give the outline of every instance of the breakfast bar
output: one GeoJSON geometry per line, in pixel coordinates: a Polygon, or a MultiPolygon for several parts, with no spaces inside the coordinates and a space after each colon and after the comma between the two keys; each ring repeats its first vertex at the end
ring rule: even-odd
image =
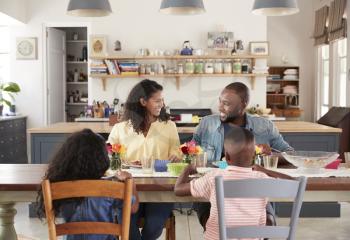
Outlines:
{"type": "MultiPolygon", "coordinates": [[[[30,137],[30,142],[31,156],[30,163],[40,164],[47,163],[57,147],[60,146],[71,133],[87,128],[102,135],[103,135],[106,139],[112,128],[107,122],[75,122],[73,123],[58,123],[47,126],[48,127],[31,128],[27,131],[30,137]]],[[[277,128],[287,142],[297,150],[301,150],[338,152],[339,148],[339,138],[342,130],[338,128],[335,128],[315,123],[299,121],[277,121],[275,124],[277,128]]],[[[192,138],[192,135],[195,130],[195,127],[177,127],[180,137],[182,142],[192,138]]]]}

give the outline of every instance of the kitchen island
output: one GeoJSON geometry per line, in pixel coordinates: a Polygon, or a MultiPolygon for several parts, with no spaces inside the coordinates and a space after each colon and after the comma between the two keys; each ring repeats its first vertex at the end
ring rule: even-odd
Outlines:
{"type": "MultiPolygon", "coordinates": [[[[107,122],[74,122],[72,123],[58,123],[43,127],[28,129],[28,134],[30,135],[31,163],[42,164],[47,163],[54,152],[65,140],[71,133],[87,128],[102,135],[107,138],[112,128],[107,122]]],[[[278,121],[274,123],[286,141],[297,150],[312,150],[333,151],[337,152],[339,148],[339,138],[341,131],[341,129],[309,122],[297,121],[278,121]]],[[[192,135],[195,130],[195,127],[177,127],[182,142],[192,138],[192,135]]]]}

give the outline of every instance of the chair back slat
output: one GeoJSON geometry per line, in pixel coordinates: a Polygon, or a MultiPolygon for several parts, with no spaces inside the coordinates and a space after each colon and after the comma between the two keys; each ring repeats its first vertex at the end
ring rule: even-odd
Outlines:
{"type": "Polygon", "coordinates": [[[229,238],[285,238],[289,240],[295,239],[295,232],[298,219],[306,186],[306,177],[301,177],[296,180],[270,179],[252,179],[230,180],[226,180],[224,181],[222,176],[215,177],[215,181],[217,204],[219,223],[219,230],[220,240],[225,240],[229,238]],[[289,226],[238,226],[227,227],[225,221],[225,198],[267,198],[265,197],[282,198],[289,198],[293,203],[293,208],[289,226]]]}
{"type": "Polygon", "coordinates": [[[108,197],[112,198],[123,199],[124,195],[124,183],[110,181],[108,180],[81,180],[77,181],[65,181],[61,182],[51,183],[51,188],[52,200],[64,199],[68,198],[81,197],[108,197]]]}
{"type": "Polygon", "coordinates": [[[247,238],[284,238],[286,239],[288,237],[290,228],[286,226],[243,226],[241,227],[235,227],[227,228],[227,238],[231,239],[236,238],[234,239],[247,238]]]}
{"type": "Polygon", "coordinates": [[[117,235],[121,235],[121,226],[122,225],[105,222],[71,222],[69,223],[57,224],[56,227],[57,236],[67,235],[80,234],[105,234],[117,236],[117,235]]]}
{"type": "Polygon", "coordinates": [[[88,180],[68,181],[51,183],[47,180],[42,181],[42,189],[45,207],[45,211],[49,230],[49,240],[57,240],[57,236],[79,234],[104,234],[121,236],[121,240],[129,240],[129,232],[131,211],[132,187],[133,183],[132,179],[127,179],[124,183],[104,180],[88,180]],[[75,197],[108,197],[123,200],[122,220],[122,224],[118,224],[105,222],[72,222],[61,224],[56,224],[55,214],[53,210],[53,201],[55,200],[69,198],[73,198],[75,197]]]}
{"type": "Polygon", "coordinates": [[[241,180],[230,180],[224,181],[224,197],[227,198],[288,198],[294,198],[297,194],[299,185],[298,181],[291,180],[277,179],[245,179],[241,180]]]}

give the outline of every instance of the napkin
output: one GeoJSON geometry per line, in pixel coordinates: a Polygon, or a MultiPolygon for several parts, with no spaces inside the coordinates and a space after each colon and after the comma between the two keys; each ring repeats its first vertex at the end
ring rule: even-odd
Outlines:
{"type": "Polygon", "coordinates": [[[336,160],[330,163],[325,166],[326,169],[338,169],[338,167],[341,161],[341,159],[336,159],[336,160]]]}

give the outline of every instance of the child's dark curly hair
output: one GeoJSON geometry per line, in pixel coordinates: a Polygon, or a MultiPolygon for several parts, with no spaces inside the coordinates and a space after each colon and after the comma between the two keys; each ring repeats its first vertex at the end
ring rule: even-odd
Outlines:
{"type": "MultiPolygon", "coordinates": [[[[51,182],[66,181],[75,180],[100,179],[109,167],[109,159],[105,141],[102,136],[96,134],[89,129],[84,129],[84,130],[74,133],[68,138],[49,163],[44,179],[47,179],[51,182]]],[[[41,188],[39,189],[37,199],[38,206],[37,213],[40,219],[43,217],[45,212],[44,201],[41,188]]],[[[61,205],[64,200],[54,201],[53,208],[56,214],[58,213],[61,205]]]]}

